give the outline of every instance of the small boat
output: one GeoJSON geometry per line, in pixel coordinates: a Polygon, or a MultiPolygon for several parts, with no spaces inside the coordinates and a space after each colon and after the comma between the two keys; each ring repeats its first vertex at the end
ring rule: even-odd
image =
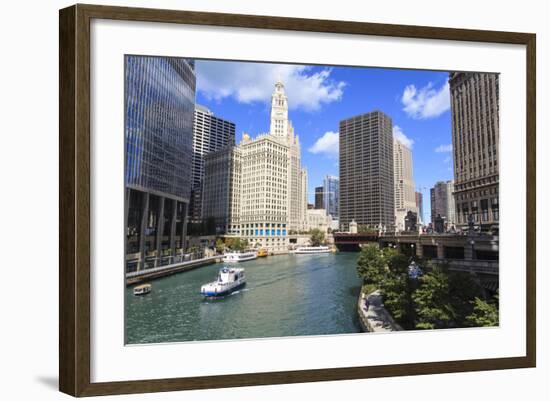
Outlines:
{"type": "Polygon", "coordinates": [[[152,286],[151,284],[144,284],[134,287],[133,292],[134,295],[137,296],[145,295],[151,292],[152,286]]]}
{"type": "Polygon", "coordinates": [[[292,252],[295,254],[311,254],[324,253],[328,253],[332,252],[330,247],[326,246],[301,246],[292,252]]]}
{"type": "Polygon", "coordinates": [[[223,259],[224,262],[233,263],[238,262],[242,262],[255,259],[257,258],[257,253],[254,251],[247,251],[243,252],[235,252],[225,253],[223,259]]]}
{"type": "Polygon", "coordinates": [[[201,294],[206,297],[215,297],[227,295],[236,290],[245,286],[246,284],[246,279],[243,268],[236,268],[224,267],[218,272],[217,280],[203,285],[201,288],[201,294]]]}
{"type": "Polygon", "coordinates": [[[260,249],[259,249],[257,253],[257,257],[267,257],[268,255],[268,251],[266,249],[262,248],[260,249]]]}

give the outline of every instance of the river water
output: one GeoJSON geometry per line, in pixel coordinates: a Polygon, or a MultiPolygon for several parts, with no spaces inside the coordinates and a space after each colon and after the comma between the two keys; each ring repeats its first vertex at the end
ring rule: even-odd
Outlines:
{"type": "Polygon", "coordinates": [[[237,264],[245,269],[247,284],[245,288],[222,298],[205,300],[199,293],[201,285],[214,280],[218,271],[223,265],[219,263],[152,281],[153,291],[145,296],[137,297],[132,294],[132,287],[126,288],[126,343],[130,344],[291,336],[352,333],[360,332],[356,314],[356,304],[361,282],[356,272],[357,253],[337,253],[333,254],[271,256],[237,264]]]}

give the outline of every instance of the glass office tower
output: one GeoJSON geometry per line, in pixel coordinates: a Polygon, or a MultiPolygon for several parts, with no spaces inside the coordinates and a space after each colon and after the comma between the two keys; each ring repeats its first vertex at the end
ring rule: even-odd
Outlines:
{"type": "Polygon", "coordinates": [[[339,216],[339,178],[331,175],[327,175],[324,179],[323,185],[324,189],[324,208],[328,215],[332,216],[333,219],[337,220],[339,216]]]}
{"type": "Polygon", "coordinates": [[[175,262],[181,259],[185,249],[186,224],[191,186],[192,149],[196,80],[193,61],[180,58],[137,56],[125,56],[125,144],[126,148],[125,179],[126,192],[125,205],[127,234],[126,249],[126,271],[131,271],[175,262]]]}

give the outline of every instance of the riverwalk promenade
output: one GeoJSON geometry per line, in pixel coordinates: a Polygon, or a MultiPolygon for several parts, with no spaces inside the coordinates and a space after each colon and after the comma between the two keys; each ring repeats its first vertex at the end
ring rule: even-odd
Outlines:
{"type": "Polygon", "coordinates": [[[358,300],[357,307],[361,328],[366,332],[390,332],[403,330],[401,326],[394,321],[394,320],[384,307],[382,301],[382,296],[379,290],[366,294],[362,292],[358,300]],[[368,309],[367,306],[366,299],[368,302],[368,309]]]}
{"type": "Polygon", "coordinates": [[[222,255],[217,255],[215,256],[198,259],[152,268],[126,273],[126,285],[133,285],[144,281],[162,277],[177,273],[191,270],[203,266],[215,263],[221,261],[222,255]]]}

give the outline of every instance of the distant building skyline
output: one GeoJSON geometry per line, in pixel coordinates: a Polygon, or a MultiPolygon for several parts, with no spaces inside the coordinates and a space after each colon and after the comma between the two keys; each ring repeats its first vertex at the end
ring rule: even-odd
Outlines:
{"type": "Polygon", "coordinates": [[[288,64],[209,60],[197,60],[197,103],[205,105],[216,114],[235,122],[238,142],[242,139],[243,133],[269,132],[271,124],[271,102],[273,83],[279,78],[284,82],[294,129],[300,134],[302,166],[308,171],[308,203],[314,203],[315,186],[321,186],[325,175],[339,176],[339,134],[338,124],[341,119],[373,110],[381,110],[393,119],[395,137],[403,138],[413,151],[414,177],[416,186],[422,190],[425,199],[429,199],[429,189],[436,181],[445,181],[453,178],[450,144],[452,140],[448,95],[448,72],[380,68],[307,65],[303,66],[288,64]]]}
{"type": "MultiPolygon", "coordinates": [[[[342,162],[339,154],[328,163],[333,153],[343,146],[340,130],[321,132],[317,131],[332,118],[324,110],[333,108],[340,104],[345,105],[345,110],[357,110],[357,106],[364,110],[365,106],[359,103],[350,103],[350,89],[342,84],[337,100],[321,101],[314,106],[315,110],[323,109],[322,117],[313,122],[303,120],[309,111],[306,105],[309,100],[297,96],[296,88],[297,82],[290,78],[289,83],[290,91],[297,100],[294,104],[294,114],[300,116],[298,120],[306,139],[303,154],[301,148],[300,141],[290,152],[291,161],[290,178],[293,188],[300,188],[292,191],[288,194],[289,204],[295,204],[299,205],[298,209],[293,209],[290,218],[292,227],[300,228],[304,223],[304,217],[308,201],[314,198],[314,191],[308,191],[307,187],[312,185],[311,174],[312,171],[314,176],[323,173],[323,192],[327,193],[334,192],[325,190],[326,175],[338,178],[342,162]],[[307,129],[303,129],[305,122],[312,127],[307,129]],[[300,156],[300,160],[292,155],[293,151],[300,156]],[[342,99],[347,99],[345,103],[340,103],[342,99]],[[338,174],[333,174],[335,167],[338,174]],[[336,142],[332,142],[332,138],[336,138],[336,142]],[[345,92],[347,97],[342,97],[345,92]],[[304,164],[304,155],[306,156],[304,164]]],[[[415,88],[419,96],[426,87],[421,84],[423,77],[444,77],[444,73],[403,71],[371,68],[351,69],[344,67],[339,67],[329,70],[321,66],[311,66],[312,70],[318,72],[327,71],[343,83],[346,78],[339,72],[354,73],[354,79],[360,77],[366,82],[379,82],[373,79],[387,73],[384,83],[395,82],[395,87],[388,86],[384,89],[387,94],[402,87],[402,96],[397,98],[400,108],[386,106],[369,108],[380,110],[392,120],[391,137],[398,139],[408,148],[412,149],[416,138],[420,134],[431,133],[422,142],[422,146],[415,145],[414,159],[418,153],[425,155],[429,149],[433,153],[433,158],[440,157],[444,164],[453,159],[446,154],[453,147],[445,145],[445,137],[447,130],[443,129],[428,128],[420,130],[410,128],[408,124],[416,121],[426,127],[438,120],[438,124],[443,124],[450,114],[447,106],[442,106],[442,110],[433,115],[419,114],[423,111],[413,111],[406,95],[415,88]],[[428,139],[443,138],[437,140],[438,145],[430,148],[428,139]],[[411,83],[403,84],[399,77],[407,77],[403,80],[411,83]],[[399,125],[394,124],[394,117],[398,119],[399,125]],[[439,135],[439,131],[445,133],[445,135],[439,135]],[[438,118],[441,114],[444,118],[438,118]]],[[[248,101],[243,101],[230,92],[217,98],[211,86],[206,82],[214,76],[206,74],[203,66],[207,64],[211,66],[220,65],[230,69],[234,66],[249,66],[254,69],[258,66],[262,68],[277,68],[278,64],[235,62],[225,62],[197,60],[189,60],[189,64],[199,65],[196,75],[201,77],[200,83],[196,88],[196,98],[199,103],[205,103],[206,106],[196,105],[197,115],[202,107],[204,108],[205,114],[215,115],[216,112],[234,121],[235,137],[237,124],[242,124],[242,116],[245,110],[251,123],[260,119],[258,116],[264,113],[257,113],[257,101],[253,97],[248,101]],[[244,102],[247,106],[241,107],[244,102]],[[223,105],[223,109],[219,108],[223,105]]],[[[270,117],[267,121],[270,135],[285,137],[285,132],[294,131],[294,127],[288,118],[289,106],[287,95],[283,87],[281,96],[276,85],[271,97],[270,117]]],[[[200,167],[198,173],[196,166],[201,163],[192,163],[192,186],[200,190],[193,191],[189,199],[192,207],[190,211],[191,221],[197,221],[202,214],[201,207],[203,203],[200,199],[202,195],[200,188],[200,167]],[[195,177],[199,177],[198,184],[195,177]]],[[[419,168],[420,182],[416,182],[419,188],[426,188],[426,171],[437,174],[437,180],[445,180],[447,168],[430,168],[426,170],[425,163],[421,163],[419,168]]],[[[447,79],[435,80],[434,92],[445,94],[445,86],[450,75],[447,73],[447,79]]],[[[393,224],[395,224],[397,212],[397,205],[399,198],[397,193],[399,188],[394,177],[394,211],[393,224]]],[[[330,209],[327,204],[328,200],[326,195],[321,204],[326,210],[330,209]]],[[[411,174],[413,181],[416,181],[416,164],[415,171],[411,174]]],[[[223,81],[224,74],[218,74],[221,84],[223,81]]],[[[383,93],[373,86],[373,90],[377,91],[378,96],[383,93]]],[[[199,122],[199,117],[193,119],[195,125],[199,122]]],[[[432,160],[429,156],[419,160],[432,160]]],[[[243,91],[246,86],[246,82],[242,81],[243,91]]],[[[331,203],[338,208],[339,202],[331,203]]],[[[427,185],[431,186],[436,181],[432,181],[427,185]]],[[[194,146],[198,147],[199,143],[195,141],[194,146]]],[[[416,197],[415,195],[414,207],[416,208],[416,197]]],[[[411,96],[415,97],[414,92],[410,92],[411,96]]],[[[308,71],[302,75],[312,74],[308,71]]],[[[282,76],[287,80],[288,76],[282,76]]],[[[497,214],[499,209],[495,208],[497,214]]],[[[335,214],[333,210],[330,214],[335,214]]]]}

